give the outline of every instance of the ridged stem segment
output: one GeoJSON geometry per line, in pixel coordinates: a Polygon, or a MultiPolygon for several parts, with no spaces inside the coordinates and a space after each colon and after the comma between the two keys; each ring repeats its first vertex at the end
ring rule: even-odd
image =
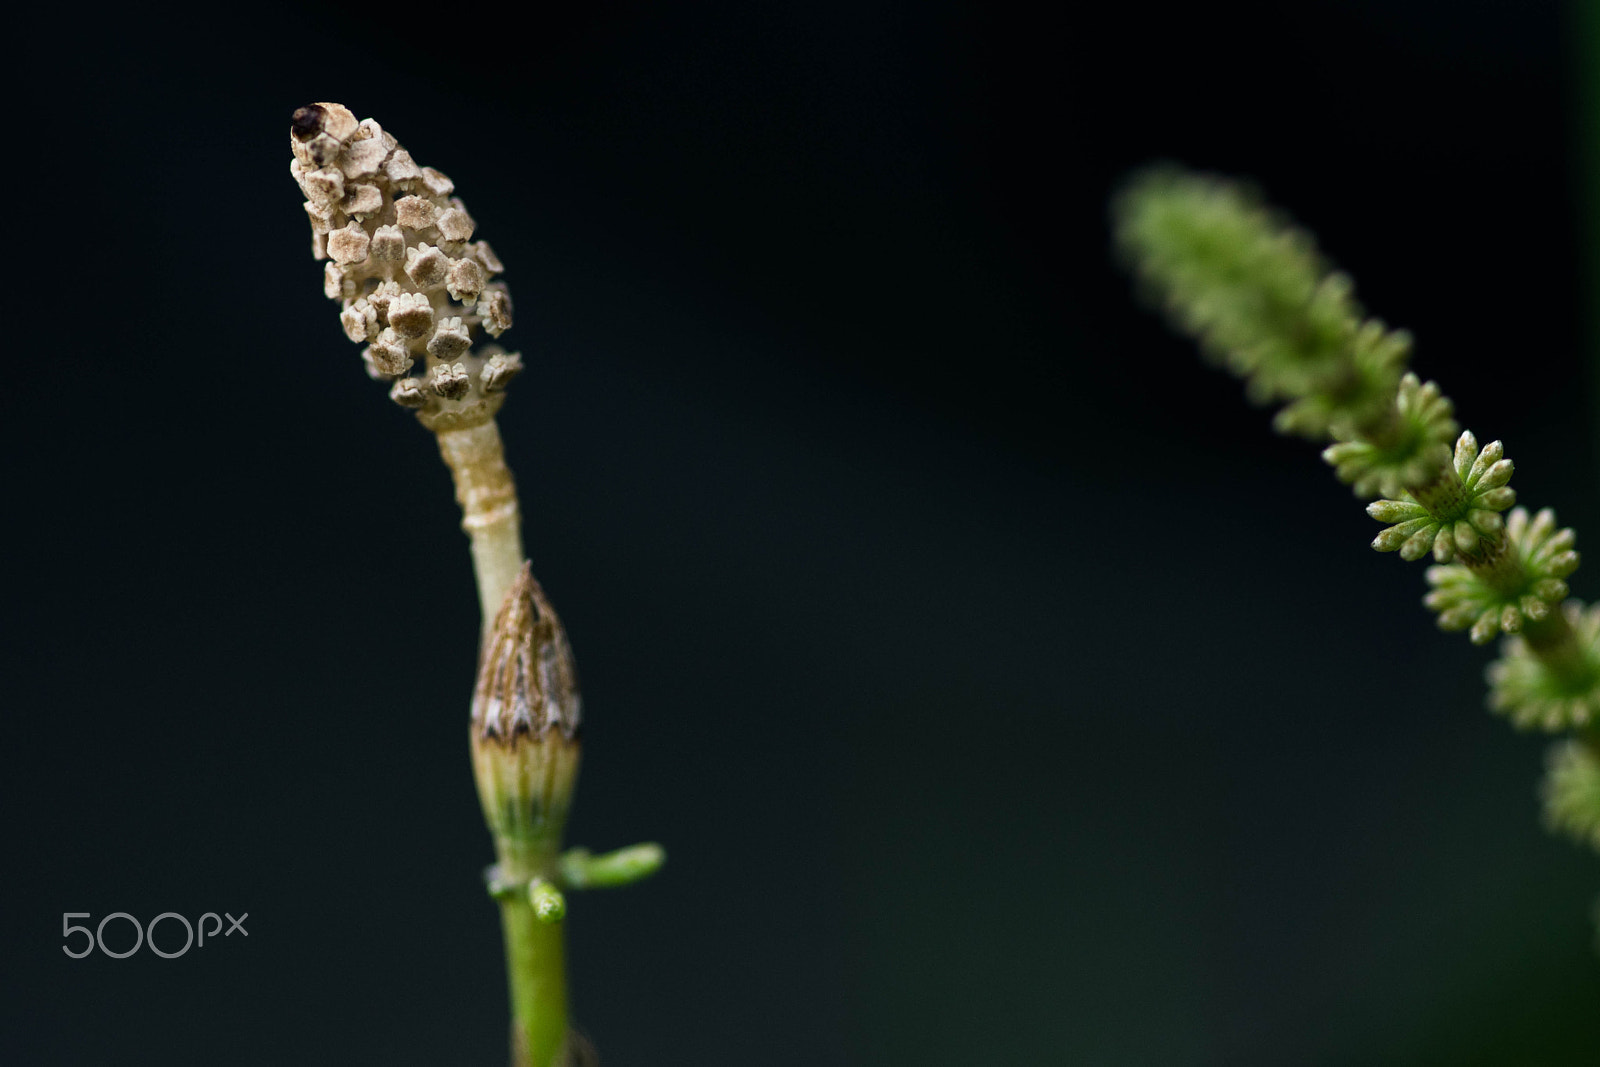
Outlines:
{"type": "Polygon", "coordinates": [[[1596,684],[1596,666],[1591,652],[1581,642],[1578,634],[1564,612],[1554,612],[1544,618],[1527,622],[1522,631],[1523,638],[1540,662],[1563,687],[1576,692],[1587,691],[1596,684]]]}
{"type": "Polygon", "coordinates": [[[513,477],[505,462],[503,446],[496,421],[492,418],[464,428],[437,431],[437,438],[442,457],[453,475],[456,498],[462,510],[462,528],[468,534],[479,595],[484,637],[488,635],[496,613],[524,562],[520,509],[513,477]]]}

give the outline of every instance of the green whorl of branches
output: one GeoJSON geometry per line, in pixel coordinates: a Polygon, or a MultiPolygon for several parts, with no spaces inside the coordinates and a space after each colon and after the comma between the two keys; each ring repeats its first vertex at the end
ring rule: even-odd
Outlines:
{"type": "Polygon", "coordinates": [[[1600,614],[1568,600],[1567,579],[1579,565],[1571,529],[1560,529],[1548,508],[1534,517],[1513,506],[1512,464],[1498,440],[1483,447],[1454,421],[1452,403],[1435,384],[1409,373],[1410,337],[1363,315],[1350,280],[1322,258],[1312,237],[1236,182],[1168,167],[1138,175],[1116,198],[1113,211],[1118,250],[1150,300],[1162,307],[1175,327],[1197,338],[1204,353],[1243,379],[1252,401],[1284,404],[1274,422],[1279,431],[1332,442],[1322,456],[1361,498],[1379,497],[1366,510],[1385,526],[1372,546],[1411,561],[1433,554],[1426,603],[1446,630],[1468,630],[1475,644],[1508,634],[1501,656],[1490,668],[1490,706],[1520,727],[1575,734],[1553,750],[1545,790],[1547,822],[1600,847],[1600,614]]]}

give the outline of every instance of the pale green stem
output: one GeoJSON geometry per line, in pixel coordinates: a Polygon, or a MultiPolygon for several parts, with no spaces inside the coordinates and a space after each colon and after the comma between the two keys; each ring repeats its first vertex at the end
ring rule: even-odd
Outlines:
{"type": "Polygon", "coordinates": [[[564,923],[547,923],[536,916],[527,893],[516,893],[501,901],[501,908],[512,1013],[512,1067],[567,1067],[569,1060],[567,1001],[564,961],[564,923]]]}
{"type": "Polygon", "coordinates": [[[485,636],[524,560],[519,506],[514,481],[504,459],[503,446],[495,420],[491,419],[473,426],[439,432],[437,436],[441,454],[453,475],[457,500],[462,509],[462,529],[468,534],[479,592],[483,632],[485,636]]]}
{"type": "Polygon", "coordinates": [[[512,1067],[572,1067],[572,1049],[569,1037],[563,922],[544,919],[537,914],[529,885],[552,882],[558,864],[556,840],[523,840],[503,839],[496,843],[500,861],[495,878],[507,888],[496,894],[500,902],[510,995],[512,1067]]]}
{"type": "Polygon", "coordinates": [[[1553,676],[1561,682],[1564,689],[1576,693],[1587,691],[1594,685],[1596,667],[1590,657],[1589,651],[1562,611],[1556,610],[1542,620],[1530,621],[1525,624],[1522,635],[1529,649],[1553,676]]]}

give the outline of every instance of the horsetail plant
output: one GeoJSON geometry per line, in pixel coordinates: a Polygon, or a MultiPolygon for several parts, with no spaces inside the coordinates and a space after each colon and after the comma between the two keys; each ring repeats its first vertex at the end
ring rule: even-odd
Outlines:
{"type": "Polygon", "coordinates": [[[571,652],[563,627],[524,559],[519,504],[496,422],[507,385],[524,367],[520,355],[491,342],[512,326],[511,302],[505,283],[494,279],[503,269],[443,173],[420,165],[371,118],[360,121],[341,104],[323,102],[295,110],[290,128],[291,172],[306,198],[314,258],[324,262],[324,294],[340,303],[343,332],[359,345],[368,376],[391,383],[389,397],[434,433],[453,480],[470,545],[483,619],[476,685],[471,698],[470,747],[477,787],[498,860],[486,873],[490,895],[500,904],[510,990],[512,1067],[570,1067],[593,1060],[586,1042],[571,1030],[568,1018],[562,922],[567,911],[564,891],[631,884],[657,871],[665,855],[653,842],[594,857],[584,849],[559,850],[579,764],[581,706],[571,652]]]}
{"type": "Polygon", "coordinates": [[[1532,515],[1516,504],[1512,463],[1499,440],[1484,445],[1457,425],[1449,397],[1407,369],[1411,337],[1363,314],[1349,278],[1328,265],[1310,236],[1236,182],[1164,166],[1135,177],[1119,194],[1112,209],[1117,248],[1148,298],[1162,307],[1175,327],[1197,338],[1205,354],[1242,378],[1253,401],[1285,404],[1274,419],[1277,430],[1329,443],[1322,456],[1368,505],[1367,513],[1384,525],[1371,547],[1413,561],[1432,554],[1425,603],[1444,630],[1466,630],[1475,645],[1505,634],[1498,659],[1488,667],[1489,705],[1519,728],[1568,735],[1553,747],[1542,792],[1547,826],[1600,849],[1600,608],[1568,599],[1567,579],[1579,566],[1572,529],[1559,529],[1551,509],[1532,515]]]}

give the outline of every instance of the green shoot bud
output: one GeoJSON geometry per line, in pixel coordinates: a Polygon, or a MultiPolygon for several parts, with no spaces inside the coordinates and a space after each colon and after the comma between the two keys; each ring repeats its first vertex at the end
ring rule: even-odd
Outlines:
{"type": "Polygon", "coordinates": [[[530,882],[529,889],[530,902],[535,916],[542,922],[549,924],[560,922],[566,913],[566,900],[558,888],[541,878],[535,878],[530,882]]]}

